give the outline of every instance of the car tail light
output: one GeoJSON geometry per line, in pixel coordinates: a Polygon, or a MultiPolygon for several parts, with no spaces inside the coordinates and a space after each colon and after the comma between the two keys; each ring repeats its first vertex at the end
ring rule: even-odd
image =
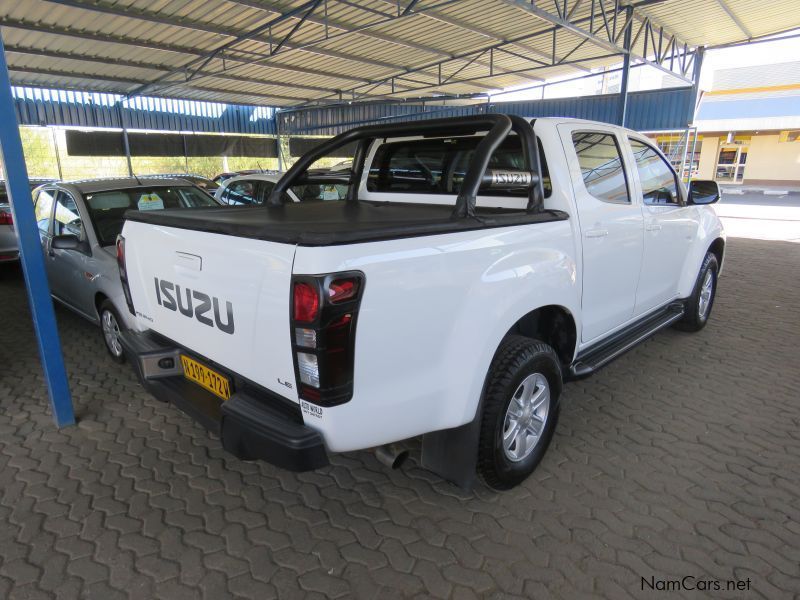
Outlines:
{"type": "Polygon", "coordinates": [[[358,292],[358,281],[353,279],[338,279],[331,282],[328,288],[328,296],[331,303],[337,304],[353,298],[358,292]]]}
{"type": "Polygon", "coordinates": [[[291,335],[298,392],[301,399],[323,406],[332,406],[344,403],[351,399],[353,391],[354,359],[356,323],[364,286],[364,274],[359,272],[348,272],[327,275],[294,277],[292,287],[292,330],[291,335]]]}
{"type": "Polygon", "coordinates": [[[0,210],[0,225],[13,225],[13,217],[11,212],[4,210],[0,210]]]}
{"type": "Polygon", "coordinates": [[[116,245],[116,257],[123,291],[129,311],[132,315],[136,315],[131,295],[128,280],[126,266],[125,239],[121,234],[117,236],[116,245]]]}
{"type": "Polygon", "coordinates": [[[307,282],[295,282],[293,288],[293,299],[294,317],[295,321],[304,322],[311,322],[315,320],[317,316],[319,307],[319,295],[316,287],[307,282]]]}

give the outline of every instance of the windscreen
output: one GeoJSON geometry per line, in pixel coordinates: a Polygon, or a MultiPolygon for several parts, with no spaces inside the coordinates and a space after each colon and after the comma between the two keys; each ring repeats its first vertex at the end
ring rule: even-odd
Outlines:
{"type": "Polygon", "coordinates": [[[183,208],[191,208],[219,206],[211,196],[192,186],[180,186],[158,187],[143,186],[141,187],[97,192],[85,195],[85,201],[99,244],[103,246],[115,244],[117,235],[121,233],[124,223],[124,213],[128,210],[137,210],[144,211],[183,208]]]}

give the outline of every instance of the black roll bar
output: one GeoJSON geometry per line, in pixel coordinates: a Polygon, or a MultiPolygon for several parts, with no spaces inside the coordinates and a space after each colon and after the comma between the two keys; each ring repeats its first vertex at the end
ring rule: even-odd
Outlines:
{"type": "Polygon", "coordinates": [[[524,163],[532,173],[534,179],[533,184],[529,190],[528,212],[538,212],[543,210],[544,194],[544,184],[542,176],[540,154],[536,136],[533,130],[533,123],[527,121],[522,117],[515,115],[510,115],[513,130],[520,138],[524,159],[524,163]]]}
{"type": "Polygon", "coordinates": [[[354,161],[351,174],[351,189],[348,194],[348,200],[354,200],[356,195],[352,188],[359,183],[363,173],[366,149],[371,141],[380,138],[421,135],[468,135],[478,131],[489,130],[474,152],[453,211],[453,218],[474,217],[476,199],[492,154],[513,130],[520,138],[526,165],[532,173],[534,183],[531,187],[528,208],[529,212],[540,210],[543,196],[539,165],[538,149],[531,125],[521,117],[498,114],[485,114],[460,117],[363,126],[352,129],[327,140],[301,157],[275,185],[267,200],[268,207],[282,206],[284,194],[288,188],[297,183],[314,162],[343,146],[356,141],[360,142],[354,161]]]}

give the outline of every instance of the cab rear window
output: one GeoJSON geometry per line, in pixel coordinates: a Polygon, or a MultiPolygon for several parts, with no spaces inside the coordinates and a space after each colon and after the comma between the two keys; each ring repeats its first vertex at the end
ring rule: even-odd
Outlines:
{"type": "MultiPolygon", "coordinates": [[[[368,174],[367,187],[368,192],[384,192],[410,194],[436,194],[457,195],[460,191],[466,172],[475,150],[482,137],[462,137],[412,140],[386,143],[378,147],[368,174]]],[[[525,163],[519,138],[510,135],[491,157],[488,168],[504,170],[525,170],[525,163]]],[[[526,197],[528,193],[526,189],[492,191],[492,196],[526,197]]],[[[540,153],[546,196],[550,195],[550,182],[540,143],[540,153]]]]}

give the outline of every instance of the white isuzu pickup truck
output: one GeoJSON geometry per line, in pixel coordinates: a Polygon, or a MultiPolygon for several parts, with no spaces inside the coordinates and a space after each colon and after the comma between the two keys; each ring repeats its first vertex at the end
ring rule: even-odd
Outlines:
{"type": "Polygon", "coordinates": [[[672,325],[691,331],[702,329],[710,315],[725,248],[724,229],[711,206],[721,194],[715,182],[692,181],[687,190],[653,142],[636,132],[603,123],[487,115],[360,127],[330,139],[299,160],[279,181],[263,206],[130,212],[116,250],[128,305],[139,330],[123,333],[123,345],[142,382],[156,396],[173,402],[220,436],[225,449],[242,459],[261,459],[287,469],[304,470],[326,466],[329,453],[375,448],[382,457],[395,458],[388,444],[422,435],[421,465],[468,489],[478,473],[492,488],[506,489],[519,483],[533,471],[547,449],[557,422],[563,381],[586,376],[660,329],[672,325]],[[344,200],[293,202],[285,191],[308,180],[311,164],[348,143],[355,147],[352,170],[331,175],[350,185],[344,200]]]}

